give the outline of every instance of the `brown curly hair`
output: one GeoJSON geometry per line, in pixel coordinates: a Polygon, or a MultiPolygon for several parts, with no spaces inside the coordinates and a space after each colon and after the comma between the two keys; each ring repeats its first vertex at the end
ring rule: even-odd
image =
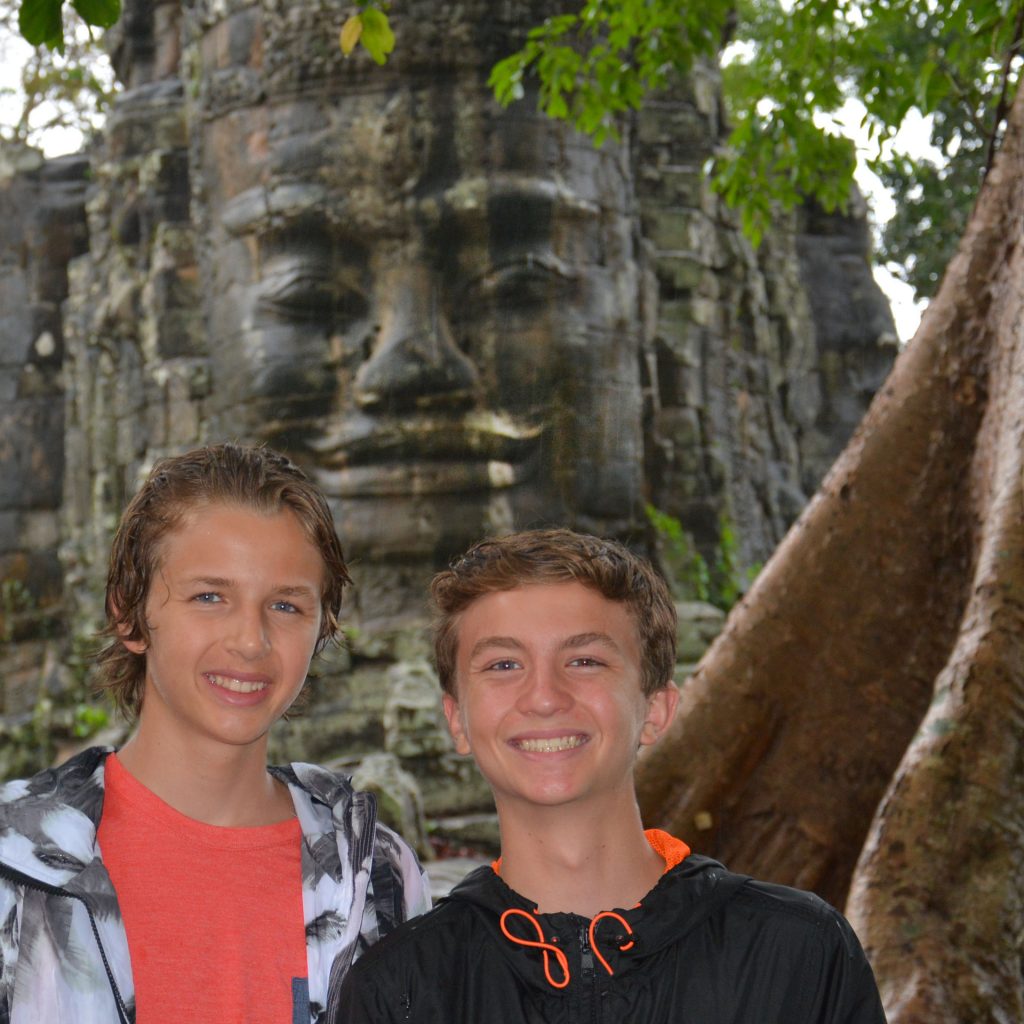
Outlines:
{"type": "Polygon", "coordinates": [[[477,543],[432,580],[430,591],[435,612],[434,633],[435,663],[443,690],[455,698],[455,675],[458,641],[458,627],[462,612],[477,599],[489,593],[526,585],[579,582],[610,600],[623,603],[637,625],[642,655],[642,691],[648,697],[672,681],[676,658],[676,610],[665,580],[650,563],[617,542],[564,529],[526,531],[477,543]]]}
{"type": "Polygon", "coordinates": [[[286,456],[267,447],[225,443],[197,448],[159,461],[123,512],[111,546],[105,604],[107,623],[99,635],[108,641],[97,656],[100,673],[99,687],[109,692],[117,707],[132,721],[141,711],[147,657],[129,651],[122,641],[150,641],[144,613],[151,582],[158,569],[163,539],[192,511],[215,504],[228,504],[271,515],[289,508],[323,558],[325,572],[321,594],[322,622],[315,650],[318,654],[338,633],[343,587],[351,582],[328,503],[318,487],[286,456]]]}

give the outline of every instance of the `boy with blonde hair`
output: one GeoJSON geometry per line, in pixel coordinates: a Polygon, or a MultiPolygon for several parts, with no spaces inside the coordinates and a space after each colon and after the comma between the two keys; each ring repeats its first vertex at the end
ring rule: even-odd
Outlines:
{"type": "Polygon", "coordinates": [[[158,463],[123,515],[112,546],[106,595],[107,645],[99,656],[107,689],[136,727],[119,751],[93,747],[56,768],[0,788],[0,1020],[6,1024],[105,1024],[238,1021],[286,1024],[324,1020],[334,1009],[345,972],[363,948],[429,905],[422,873],[410,848],[376,820],[373,796],[353,791],[347,779],[307,763],[267,769],[268,732],[303,689],[310,659],[335,637],[347,571],[326,499],[295,465],[270,449],[225,444],[202,448],[158,463]]]}

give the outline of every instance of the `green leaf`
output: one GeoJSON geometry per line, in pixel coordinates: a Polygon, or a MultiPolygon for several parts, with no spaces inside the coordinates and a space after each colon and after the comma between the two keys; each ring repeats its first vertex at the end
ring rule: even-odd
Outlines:
{"type": "Polygon", "coordinates": [[[388,20],[387,15],[377,8],[367,8],[361,13],[362,33],[360,39],[362,45],[378,65],[382,65],[386,63],[388,55],[395,49],[395,37],[388,20]]]}
{"type": "Polygon", "coordinates": [[[19,30],[28,43],[34,46],[45,45],[63,54],[64,51],[62,11],[62,0],[23,0],[19,13],[19,30]]]}
{"type": "Polygon", "coordinates": [[[72,0],[72,6],[87,24],[104,29],[111,27],[117,22],[121,15],[121,0],[72,0]]]}

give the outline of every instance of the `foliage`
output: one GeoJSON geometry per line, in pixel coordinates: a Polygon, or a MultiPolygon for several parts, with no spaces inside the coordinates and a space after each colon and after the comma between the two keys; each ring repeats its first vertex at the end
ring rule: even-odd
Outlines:
{"type": "MultiPolygon", "coordinates": [[[[503,105],[525,98],[527,76],[536,78],[539,108],[592,136],[596,144],[619,135],[623,115],[640,107],[646,95],[689,71],[696,61],[714,59],[731,40],[723,79],[733,128],[714,164],[713,186],[739,213],[745,233],[757,243],[778,207],[788,209],[812,196],[827,210],[846,207],[855,163],[854,147],[841,133],[835,115],[851,95],[862,100],[867,111],[863,126],[878,149],[872,165],[893,194],[899,209],[883,235],[881,251],[921,296],[932,294],[963,226],[1004,125],[1008,99],[1020,77],[1024,0],[710,0],[700,5],[674,0],[584,0],[578,13],[554,14],[529,32],[524,47],[493,67],[490,82],[503,105]],[[946,159],[942,165],[889,155],[885,148],[912,108],[933,116],[932,141],[946,159]]],[[[28,115],[46,98],[64,104],[87,101],[102,109],[110,93],[82,60],[63,65],[52,63],[27,70],[25,93],[31,99],[12,137],[27,138],[28,115]]],[[[339,43],[346,56],[360,45],[380,65],[396,46],[386,0],[364,0],[342,26],[339,43]]],[[[64,0],[22,0],[19,22],[25,38],[63,54],[71,46],[64,27],[64,0]]],[[[122,0],[72,0],[71,6],[87,27],[106,27],[118,19],[122,0]]]]}
{"type": "Polygon", "coordinates": [[[687,74],[696,59],[713,56],[731,31],[739,56],[725,68],[724,82],[733,128],[715,168],[714,187],[739,211],[746,233],[757,242],[777,205],[788,209],[811,195],[827,210],[846,205],[854,168],[853,145],[838,134],[832,118],[851,94],[861,98],[867,111],[863,125],[878,146],[891,139],[913,106],[924,114],[940,113],[944,106],[973,116],[967,138],[994,140],[1004,123],[1007,96],[1017,81],[1024,0],[744,0],[690,5],[674,0],[589,0],[578,14],[555,15],[530,32],[524,48],[495,67],[491,80],[500,101],[506,104],[525,96],[524,77],[529,70],[538,78],[540,108],[592,135],[597,143],[616,132],[615,118],[639,107],[646,93],[665,84],[670,74],[687,74]]]}
{"type": "Polygon", "coordinates": [[[578,14],[563,14],[550,17],[529,32],[524,48],[495,65],[489,80],[499,101],[506,105],[525,96],[524,77],[532,67],[539,79],[539,107],[549,116],[571,122],[575,128],[592,136],[597,144],[619,135],[617,117],[625,112],[638,109],[646,94],[665,85],[672,69],[688,69],[698,57],[712,58],[717,52],[732,8],[732,0],[710,0],[702,4],[688,4],[673,0],[589,0],[578,14]]]}
{"type": "Polygon", "coordinates": [[[60,748],[75,747],[116,722],[106,698],[93,697],[92,673],[94,665],[95,643],[94,638],[72,637],[69,651],[65,651],[60,685],[55,688],[46,686],[43,678],[39,679],[39,692],[33,708],[19,715],[8,714],[0,718],[0,780],[30,775],[52,764],[60,748]]]}
{"type": "Polygon", "coordinates": [[[95,127],[112,100],[114,89],[113,76],[105,56],[98,53],[87,25],[77,18],[78,31],[70,31],[60,47],[39,46],[21,58],[17,48],[21,41],[18,25],[24,16],[26,4],[22,4],[20,15],[16,4],[10,0],[0,0],[0,55],[7,67],[20,65],[20,78],[17,88],[9,86],[0,89],[0,100],[6,100],[4,119],[0,126],[0,140],[15,143],[39,145],[46,133],[57,128],[69,128],[86,135],[95,127]]]}
{"type": "Polygon", "coordinates": [[[15,637],[16,622],[22,617],[34,611],[36,607],[35,597],[22,581],[16,578],[6,578],[0,582],[0,613],[2,624],[0,628],[0,643],[10,643],[15,637]]]}
{"type": "Polygon", "coordinates": [[[760,564],[745,569],[740,565],[738,536],[730,517],[725,512],[719,516],[719,537],[712,556],[711,567],[698,549],[692,537],[683,527],[679,519],[647,503],[645,510],[648,520],[655,532],[660,563],[676,599],[705,601],[727,611],[742,597],[760,570],[760,564]]]}
{"type": "MultiPolygon", "coordinates": [[[[746,135],[759,125],[817,114],[819,121],[835,113],[851,94],[861,99],[866,110],[863,126],[878,148],[870,164],[892,191],[899,211],[883,237],[882,256],[903,266],[903,275],[922,296],[931,295],[961,233],[985,171],[1001,136],[1010,97],[1019,79],[1021,30],[1024,25],[1023,0],[976,0],[969,4],[946,0],[872,0],[784,3],[775,0],[746,0],[740,8],[736,37],[746,56],[724,68],[725,92],[736,127],[732,139],[738,170],[723,164],[718,181],[758,181],[759,166],[752,175],[742,167],[750,148],[746,135]],[[932,144],[943,154],[943,166],[889,154],[886,147],[912,108],[932,116],[932,144]]],[[[792,145],[802,163],[815,162],[815,140],[798,138],[792,145]]],[[[782,200],[786,206],[803,191],[823,198],[813,181],[782,200]]],[[[842,202],[833,178],[822,183],[834,189],[831,200],[842,202]]]]}
{"type": "Polygon", "coordinates": [[[359,10],[348,18],[341,29],[339,40],[340,47],[346,57],[352,53],[356,45],[362,45],[376,63],[383,66],[395,45],[395,37],[386,12],[390,5],[386,2],[369,2],[362,5],[359,10]]]}
{"type": "MultiPolygon", "coordinates": [[[[1012,37],[992,37],[987,60],[983,55],[972,65],[943,67],[940,79],[947,88],[934,107],[930,141],[942,160],[895,158],[877,169],[882,180],[893,196],[897,211],[882,232],[881,257],[900,266],[903,279],[913,286],[919,298],[933,295],[963,231],[979,187],[999,139],[1009,97],[1018,83],[1021,64],[1019,53],[1024,17],[1024,3],[1019,1],[1005,4],[1007,20],[1014,17],[1012,37]]],[[[934,40],[953,30],[941,22],[941,10],[928,13],[923,30],[908,32],[898,41],[901,48],[923,63],[938,47],[934,40]]],[[[998,26],[1006,31],[1008,20],[998,26]]]]}
{"type": "MultiPolygon", "coordinates": [[[[35,47],[44,46],[64,55],[66,45],[64,19],[65,0],[21,0],[19,15],[19,29],[24,38],[35,47]]],[[[94,28],[105,29],[115,24],[121,16],[121,0],[72,0],[70,5],[90,30],[94,28]]]]}

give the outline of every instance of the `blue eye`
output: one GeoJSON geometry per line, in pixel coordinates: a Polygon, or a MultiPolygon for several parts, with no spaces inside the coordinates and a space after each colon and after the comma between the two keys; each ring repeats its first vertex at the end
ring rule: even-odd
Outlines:
{"type": "Polygon", "coordinates": [[[288,601],[281,600],[273,602],[272,606],[274,609],[290,613],[298,614],[301,610],[296,606],[288,601]]]}
{"type": "Polygon", "coordinates": [[[194,602],[209,604],[219,603],[222,599],[220,595],[214,592],[206,592],[195,595],[192,599],[194,602]]]}
{"type": "Polygon", "coordinates": [[[495,671],[508,671],[517,669],[521,667],[519,663],[512,659],[501,659],[487,666],[488,670],[495,671]]]}

